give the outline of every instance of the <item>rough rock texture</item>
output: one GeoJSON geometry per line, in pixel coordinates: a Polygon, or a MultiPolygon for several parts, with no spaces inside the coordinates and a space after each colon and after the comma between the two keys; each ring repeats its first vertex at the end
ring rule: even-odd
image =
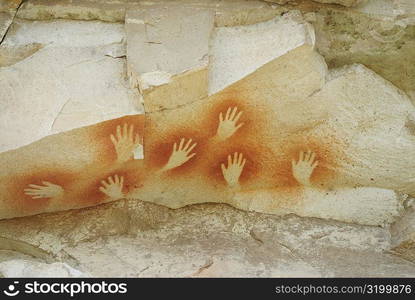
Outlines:
{"type": "Polygon", "coordinates": [[[17,13],[17,11],[20,6],[22,2],[22,0],[3,0],[1,1],[0,2],[0,45],[4,38],[4,37],[13,21],[17,13]]]}
{"type": "Polygon", "coordinates": [[[316,48],[325,58],[330,68],[335,68],[354,63],[361,63],[402,89],[415,101],[415,65],[407,62],[415,60],[415,54],[413,50],[415,46],[415,4],[406,0],[398,1],[382,1],[373,0],[364,2],[353,10],[349,11],[344,9],[323,7],[311,7],[306,4],[301,7],[295,6],[296,9],[300,9],[307,14],[306,19],[313,24],[316,32],[316,48]],[[380,6],[381,2],[393,4],[385,7],[380,6]]]}
{"type": "MultiPolygon", "coordinates": [[[[355,6],[363,1],[364,0],[313,0],[311,1],[327,4],[337,4],[349,7],[355,6]]],[[[283,5],[292,2],[297,2],[294,0],[264,0],[266,1],[276,3],[283,5]]]]}
{"type": "Polygon", "coordinates": [[[4,36],[12,22],[13,18],[13,15],[7,12],[0,12],[0,40],[3,39],[4,36]]]}
{"type": "MultiPolygon", "coordinates": [[[[205,204],[173,210],[145,202],[123,200],[90,209],[0,221],[1,236],[35,246],[51,254],[48,263],[55,261],[66,262],[72,267],[92,276],[177,277],[288,277],[296,276],[323,277],[397,276],[410,277],[415,276],[415,265],[385,252],[390,246],[390,235],[387,228],[354,225],[315,219],[299,218],[295,216],[279,217],[255,213],[246,213],[224,205],[205,204]]],[[[29,259],[14,254],[13,259],[29,259]]],[[[31,259],[39,263],[45,259],[31,259]]]]}
{"type": "Polygon", "coordinates": [[[415,192],[415,110],[407,95],[415,100],[415,51],[415,6],[412,0],[322,1],[277,1],[279,5],[260,1],[204,1],[66,0],[55,2],[40,0],[0,1],[0,119],[0,151],[17,149],[0,154],[0,217],[12,217],[91,206],[124,198],[132,198],[95,208],[0,221],[0,276],[36,276],[35,271],[44,276],[408,276],[414,276],[414,235],[412,197],[415,192]],[[350,224],[291,216],[279,217],[239,211],[223,205],[204,204],[173,211],[164,206],[176,208],[199,202],[223,202],[244,210],[286,215],[293,213],[302,216],[341,220],[350,224]],[[145,124],[140,102],[144,101],[148,113],[145,124]],[[381,225],[385,228],[354,225],[350,223],[381,225]],[[138,199],[154,202],[163,206],[142,202],[138,199]]]}
{"type": "Polygon", "coordinates": [[[27,277],[31,278],[40,277],[66,278],[69,277],[87,277],[87,275],[71,267],[65,263],[56,262],[50,264],[38,262],[38,263],[27,260],[11,260],[0,263],[0,274],[4,277],[12,277],[16,278],[21,277],[27,277]]]}
{"type": "MultiPolygon", "coordinates": [[[[163,176],[155,176],[158,193],[154,193],[154,186],[145,184],[126,197],[144,199],[176,208],[190,203],[207,202],[226,202],[240,208],[278,214],[292,212],[302,215],[334,218],[345,221],[379,224],[393,221],[401,209],[401,199],[393,192],[377,188],[392,189],[405,193],[414,193],[413,177],[414,137],[407,125],[415,110],[408,97],[376,74],[362,66],[354,66],[341,70],[335,70],[326,75],[324,61],[308,46],[302,46],[268,63],[243,79],[211,97],[174,110],[168,110],[149,114],[149,121],[146,125],[146,143],[145,154],[147,166],[165,172],[163,176]],[[192,139],[192,145],[199,144],[188,158],[176,164],[172,162],[175,156],[174,143],[179,143],[181,138],[192,139]],[[308,150],[315,153],[309,163],[310,153],[306,159],[310,167],[308,177],[313,171],[312,163],[319,162],[314,178],[304,178],[296,172],[296,163],[303,160],[301,152],[308,150]],[[237,110],[245,115],[229,126],[234,130],[221,128],[227,111],[236,116],[237,110]],[[183,190],[184,185],[190,190],[203,186],[205,192],[197,197],[183,190]],[[405,157],[401,166],[393,157],[405,157]],[[240,153],[238,160],[245,163],[236,163],[234,153],[240,153]],[[222,185],[227,185],[226,197],[222,185]],[[236,164],[238,171],[234,171],[231,166],[236,164]],[[169,159],[165,157],[165,153],[172,153],[169,159]],[[387,140],[400,141],[391,144],[387,140]],[[177,188],[170,188],[177,183],[177,188]],[[266,89],[262,88],[266,81],[266,89]]],[[[151,175],[155,171],[144,172],[151,175]]]]}
{"type": "Polygon", "coordinates": [[[3,154],[1,162],[3,175],[3,217],[7,217],[86,206],[122,198],[142,199],[175,208],[202,202],[224,202],[242,209],[278,214],[296,213],[302,216],[320,217],[372,225],[390,223],[401,213],[404,197],[395,193],[415,194],[415,188],[413,179],[415,140],[410,128],[415,110],[409,99],[395,87],[365,67],[357,65],[328,73],[323,59],[308,45],[303,45],[275,59],[211,97],[176,108],[147,114],[145,131],[138,126],[138,131],[128,122],[142,122],[139,116],[117,119],[102,125],[49,137],[27,147],[3,154]],[[136,160],[132,153],[145,135],[144,160],[136,160]],[[66,157],[62,159],[61,154],[47,150],[52,145],[57,149],[65,149],[66,157]],[[84,138],[90,132],[96,132],[97,141],[84,138]],[[104,155],[97,152],[104,144],[109,154],[104,155]],[[30,161],[35,154],[38,159],[30,161]]]}
{"type": "Polygon", "coordinates": [[[0,113],[2,138],[0,144],[0,151],[10,150],[28,144],[48,135],[92,124],[130,114],[142,113],[137,92],[129,88],[126,77],[125,48],[125,37],[122,25],[97,22],[50,21],[44,22],[31,22],[16,20],[0,48],[0,72],[0,102],[3,108],[0,113]],[[27,121],[30,121],[30,130],[27,130],[27,121]]]}
{"type": "Polygon", "coordinates": [[[415,199],[410,199],[412,206],[406,211],[404,216],[391,226],[392,244],[393,251],[399,254],[405,258],[414,262],[415,262],[415,208],[413,205],[413,200],[415,199]]]}
{"type": "Polygon", "coordinates": [[[130,5],[138,5],[138,1],[122,0],[61,0],[57,2],[53,2],[46,0],[32,0],[28,1],[25,1],[18,13],[18,17],[31,20],[71,19],[72,20],[100,20],[108,22],[123,22],[125,17],[126,8],[130,5]]]}
{"type": "Polygon", "coordinates": [[[209,62],[209,74],[208,89],[209,95],[216,93],[253,72],[258,68],[293,49],[305,44],[314,45],[315,39],[314,31],[312,27],[309,23],[305,22],[300,13],[295,11],[265,22],[250,25],[226,27],[217,27],[212,34],[210,43],[209,62]]]}
{"type": "Polygon", "coordinates": [[[132,87],[137,87],[143,95],[147,112],[176,107],[203,98],[207,95],[207,76],[209,40],[214,22],[214,12],[210,10],[175,6],[155,6],[144,10],[128,11],[126,18],[128,70],[132,87]]]}

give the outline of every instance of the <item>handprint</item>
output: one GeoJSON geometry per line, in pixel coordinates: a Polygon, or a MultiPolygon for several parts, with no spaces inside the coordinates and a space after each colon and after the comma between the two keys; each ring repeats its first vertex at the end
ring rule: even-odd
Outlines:
{"type": "Polygon", "coordinates": [[[216,136],[219,140],[225,140],[230,137],[240,128],[245,124],[240,122],[237,126],[237,123],[243,113],[243,111],[241,111],[237,113],[237,107],[232,107],[234,108],[229,107],[226,112],[225,117],[223,117],[223,113],[221,112],[219,116],[219,123],[217,131],[216,136]]]}
{"type": "Polygon", "coordinates": [[[318,165],[318,161],[314,161],[315,159],[315,153],[308,150],[305,154],[302,150],[300,153],[298,163],[294,160],[292,160],[292,165],[293,175],[297,181],[301,184],[305,186],[309,186],[311,185],[310,180],[311,175],[314,170],[317,166],[318,165]]]}
{"type": "Polygon", "coordinates": [[[47,181],[42,181],[43,187],[42,185],[28,184],[29,188],[24,189],[24,193],[32,197],[32,199],[47,198],[55,198],[62,195],[64,193],[64,189],[60,186],[47,181]]]}
{"type": "Polygon", "coordinates": [[[172,154],[171,154],[167,163],[162,169],[162,171],[164,171],[172,169],[182,165],[183,164],[189,160],[194,156],[197,154],[195,153],[190,154],[192,150],[196,147],[197,143],[192,143],[192,139],[189,139],[185,145],[185,137],[180,140],[179,146],[177,146],[177,143],[174,143],[173,148],[172,154]]]}
{"type": "Polygon", "coordinates": [[[246,158],[243,158],[243,154],[235,152],[232,159],[232,155],[228,155],[228,165],[226,166],[222,162],[221,166],[223,175],[228,185],[232,187],[233,186],[237,186],[239,182],[239,178],[242,172],[246,162],[246,158]]]}
{"type": "Polygon", "coordinates": [[[113,179],[111,176],[107,178],[107,181],[103,180],[101,182],[102,186],[99,189],[102,193],[106,194],[110,199],[117,200],[123,198],[124,196],[123,192],[122,192],[124,180],[123,176],[121,176],[115,175],[113,179]]]}
{"type": "Polygon", "coordinates": [[[131,159],[134,158],[134,153],[137,152],[137,148],[142,147],[140,138],[139,134],[134,134],[134,125],[129,126],[124,123],[122,128],[119,124],[116,129],[116,137],[111,133],[110,138],[114,145],[117,155],[117,162],[122,163],[131,159]]]}

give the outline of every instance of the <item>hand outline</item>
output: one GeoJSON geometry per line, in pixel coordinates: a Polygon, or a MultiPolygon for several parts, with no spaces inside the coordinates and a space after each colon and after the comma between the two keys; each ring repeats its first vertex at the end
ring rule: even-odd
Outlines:
{"type": "Polygon", "coordinates": [[[48,198],[52,199],[60,196],[64,193],[64,189],[60,186],[52,183],[48,181],[42,181],[43,186],[34,184],[28,184],[29,188],[24,189],[24,193],[27,195],[32,197],[32,199],[48,198]]]}
{"type": "Polygon", "coordinates": [[[315,159],[315,153],[308,150],[305,154],[304,151],[300,151],[298,163],[293,158],[292,162],[292,169],[294,178],[301,184],[304,186],[311,186],[310,178],[314,170],[318,165],[318,161],[316,160],[315,159]]]}
{"type": "Polygon", "coordinates": [[[237,133],[235,132],[245,124],[243,123],[236,124],[239,120],[243,113],[243,111],[237,112],[239,108],[235,107],[229,107],[226,112],[225,117],[224,117],[222,112],[220,112],[219,117],[219,122],[217,130],[216,136],[219,140],[223,141],[229,138],[234,134],[237,133]]]}
{"type": "Polygon", "coordinates": [[[186,138],[182,138],[178,146],[176,142],[175,142],[173,146],[173,149],[168,161],[164,167],[163,166],[162,171],[165,171],[173,169],[182,165],[188,161],[197,154],[195,153],[190,154],[192,150],[196,147],[197,143],[196,142],[192,143],[192,139],[189,139],[185,145],[186,138]]]}
{"type": "Polygon", "coordinates": [[[142,146],[141,139],[138,133],[134,135],[134,125],[129,126],[125,122],[122,127],[119,124],[116,128],[116,135],[110,134],[110,138],[115,148],[117,156],[117,162],[122,163],[134,158],[134,152],[138,147],[142,146]]]}
{"type": "Polygon", "coordinates": [[[111,175],[107,179],[107,181],[103,180],[101,182],[102,186],[98,189],[110,198],[114,200],[116,200],[124,198],[124,195],[122,191],[123,188],[124,178],[123,176],[114,175],[114,179],[111,175]]]}
{"type": "Polygon", "coordinates": [[[223,163],[221,165],[222,173],[228,185],[228,186],[232,187],[240,185],[239,184],[239,179],[245,165],[246,161],[246,159],[244,158],[242,153],[235,152],[232,158],[232,154],[228,155],[227,159],[228,163],[226,167],[223,163]]]}

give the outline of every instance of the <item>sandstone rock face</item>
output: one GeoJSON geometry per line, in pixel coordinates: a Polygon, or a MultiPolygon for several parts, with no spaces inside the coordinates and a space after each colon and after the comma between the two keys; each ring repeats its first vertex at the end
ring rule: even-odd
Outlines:
{"type": "Polygon", "coordinates": [[[364,1],[362,0],[314,0],[312,1],[328,4],[338,4],[349,7],[355,6],[360,3],[364,1]]]}
{"type": "Polygon", "coordinates": [[[57,262],[51,264],[39,263],[35,263],[30,261],[24,260],[11,260],[4,262],[0,263],[0,273],[5,277],[31,277],[29,278],[38,277],[58,277],[62,278],[73,277],[86,277],[83,273],[71,267],[65,263],[61,263],[57,262]]]}
{"type": "Polygon", "coordinates": [[[190,101],[200,99],[207,95],[207,74],[209,39],[214,24],[214,12],[210,10],[167,6],[158,6],[130,12],[126,16],[126,25],[128,44],[127,48],[128,62],[128,70],[132,86],[139,88],[145,99],[147,111],[170,108],[185,104],[190,101]],[[145,61],[141,57],[146,57],[145,61]]]}
{"type": "Polygon", "coordinates": [[[0,51],[0,63],[6,66],[0,69],[0,100],[3,108],[0,113],[2,121],[0,126],[2,133],[0,151],[10,150],[28,144],[48,135],[92,124],[130,114],[136,114],[142,111],[139,105],[139,95],[129,88],[125,76],[125,59],[117,58],[125,55],[124,33],[122,25],[93,22],[70,22],[66,21],[36,22],[16,21],[1,46],[0,51]],[[29,121],[31,130],[26,130],[29,121]]]}
{"type": "Polygon", "coordinates": [[[36,211],[61,209],[62,200],[98,193],[99,197],[76,203],[66,202],[66,208],[123,198],[143,199],[174,208],[201,202],[224,202],[243,209],[278,214],[296,213],[303,216],[312,216],[373,225],[393,222],[402,209],[403,198],[391,191],[414,194],[413,175],[414,137],[409,128],[415,110],[409,99],[390,84],[361,65],[328,72],[323,59],[307,45],[303,45],[259,68],[255,72],[211,97],[175,109],[148,113],[145,130],[136,132],[129,122],[140,122],[137,118],[115,120],[104,126],[93,126],[82,134],[60,135],[3,156],[3,169],[12,182],[4,185],[8,201],[4,203],[5,211],[12,215],[17,203],[22,214],[36,211]],[[22,163],[41,149],[53,144],[57,147],[68,147],[69,138],[74,139],[77,148],[89,131],[97,133],[100,139],[98,144],[89,143],[89,149],[73,150],[72,157],[77,160],[63,169],[56,167],[50,173],[54,181],[42,177],[42,173],[37,172],[45,162],[58,166],[67,161],[59,162],[60,156],[49,154],[36,162],[22,163]],[[132,152],[144,133],[145,139],[145,161],[135,160],[132,152]],[[36,198],[45,198],[46,202],[36,208],[24,204],[31,198],[40,204],[36,198]],[[132,144],[126,155],[118,148],[125,138],[132,144]],[[85,157],[93,167],[84,167],[76,156],[85,157]],[[101,145],[106,145],[110,154],[99,156],[101,145]],[[76,178],[71,176],[76,168],[86,177],[76,178]],[[101,161],[105,163],[95,166],[93,161],[101,161]],[[55,191],[50,195],[43,192],[51,189],[55,191]],[[267,81],[267,89],[260,88],[267,81]],[[15,163],[22,166],[16,171],[15,163]],[[86,183],[80,178],[90,178],[86,183]],[[197,193],[202,188],[203,194],[197,193]]]}
{"type": "Polygon", "coordinates": [[[0,218],[12,218],[44,213],[50,214],[0,221],[0,273],[4,276],[33,276],[36,268],[44,276],[183,276],[187,277],[228,276],[414,276],[413,222],[412,198],[415,194],[415,155],[414,58],[414,7],[410,1],[277,1],[280,5],[256,1],[205,1],[201,0],[140,2],[136,1],[60,1],[28,0],[0,2],[0,132],[0,218]],[[96,206],[103,206],[78,211],[52,212],[96,206]]]}
{"type": "Polygon", "coordinates": [[[137,197],[176,208],[186,204],[184,195],[177,197],[180,190],[168,190],[175,180],[180,180],[183,187],[187,181],[196,188],[204,182],[204,194],[196,198],[188,194],[192,202],[223,201],[224,195],[219,187],[224,184],[232,200],[226,202],[241,208],[266,212],[281,213],[294,212],[301,215],[328,216],[345,221],[360,221],[367,224],[379,224],[392,221],[402,207],[399,198],[392,192],[376,188],[394,189],[406,193],[414,193],[413,176],[414,138],[406,125],[415,108],[406,96],[372,72],[361,66],[325,73],[326,68],[323,60],[306,45],[284,55],[207,100],[197,102],[174,111],[166,111],[150,114],[146,127],[146,155],[149,164],[159,165],[160,170],[170,170],[170,159],[162,162],[160,147],[173,148],[172,158],[175,152],[173,143],[181,144],[195,148],[186,161],[188,166],[179,167],[177,172],[169,172],[158,180],[160,194],[147,190],[145,183],[142,190],[137,190],[137,197]],[[372,203],[377,208],[364,216],[366,210],[349,205],[352,198],[361,199],[364,194],[367,198],[359,203],[372,203]],[[384,160],[385,153],[397,153],[403,150],[409,157],[400,167],[390,159],[384,160]],[[395,144],[378,142],[374,147],[372,141],[378,137],[382,140],[394,140],[400,142],[395,144]],[[205,115],[212,111],[212,116],[199,120],[203,110],[205,115]],[[229,122],[235,127],[223,129],[225,121],[229,122]],[[203,173],[195,177],[192,169],[203,173]],[[339,205],[336,209],[328,204],[334,202],[339,205]],[[206,185],[207,180],[212,180],[212,188],[206,185]],[[192,128],[206,128],[201,133],[192,128]],[[402,173],[402,167],[408,170],[407,176],[402,173]],[[316,177],[310,176],[316,167],[316,177]],[[303,178],[304,167],[309,169],[303,178]],[[260,89],[265,81],[267,89],[260,89]],[[178,123],[177,111],[182,121],[178,123]],[[179,197],[179,202],[170,201],[179,197]],[[384,125],[390,129],[385,133],[384,125]],[[166,144],[172,134],[171,142],[166,144]],[[371,151],[366,151],[370,144],[371,151]]]}
{"type": "Polygon", "coordinates": [[[5,0],[0,2],[0,41],[2,41],[16,14],[17,10],[21,4],[22,0],[5,0]]]}
{"type": "Polygon", "coordinates": [[[415,69],[414,65],[406,62],[415,60],[415,54],[413,50],[415,46],[415,5],[413,1],[402,0],[394,1],[385,1],[369,0],[362,3],[350,11],[337,8],[318,7],[312,8],[305,5],[301,8],[296,6],[308,15],[307,20],[313,24],[316,34],[316,48],[325,58],[330,68],[336,68],[355,63],[363,64],[383,77],[404,91],[415,101],[415,69]]]}
{"type": "Polygon", "coordinates": [[[284,54],[293,49],[305,44],[314,45],[315,38],[313,28],[306,22],[298,12],[293,12],[270,20],[270,21],[248,26],[220,27],[216,28],[212,35],[210,53],[209,80],[209,95],[213,94],[221,90],[251,73],[261,66],[284,54]],[[248,48],[247,45],[253,45],[248,48]]]}
{"type": "Polygon", "coordinates": [[[391,226],[392,244],[392,250],[409,260],[415,261],[415,210],[413,206],[414,199],[409,199],[412,206],[405,212],[404,216],[391,226]]]}
{"type": "Polygon", "coordinates": [[[103,277],[283,277],[301,276],[318,277],[389,276],[414,277],[415,266],[407,261],[383,252],[391,247],[391,238],[387,228],[346,224],[338,222],[292,216],[280,217],[237,210],[225,205],[204,204],[186,207],[179,210],[173,210],[152,204],[134,200],[123,200],[89,209],[49,214],[17,219],[0,221],[0,231],[5,238],[19,241],[19,245],[30,244],[39,249],[36,253],[16,246],[13,251],[22,251],[37,258],[8,253],[4,258],[0,255],[0,266],[9,260],[31,260],[31,265],[42,264],[43,271],[54,262],[63,262],[85,274],[103,277]],[[48,252],[50,257],[38,256],[39,252],[48,252]]]}
{"type": "MultiPolygon", "coordinates": [[[[348,7],[352,7],[357,5],[362,2],[364,1],[362,0],[313,0],[311,1],[327,4],[336,4],[348,7]]],[[[295,2],[294,0],[266,0],[266,1],[275,3],[283,5],[292,2],[296,3],[295,2]]]]}
{"type": "Polygon", "coordinates": [[[99,20],[109,22],[123,22],[125,17],[125,12],[128,4],[133,5],[139,3],[134,3],[134,1],[122,0],[107,0],[103,1],[99,0],[91,0],[86,1],[78,0],[65,0],[53,3],[47,0],[31,0],[25,2],[19,11],[18,17],[31,20],[69,19],[76,20],[99,20]]]}

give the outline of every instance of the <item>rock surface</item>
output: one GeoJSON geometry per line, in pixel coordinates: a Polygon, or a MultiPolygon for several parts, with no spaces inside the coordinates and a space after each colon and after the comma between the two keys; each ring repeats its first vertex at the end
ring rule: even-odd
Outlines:
{"type": "Polygon", "coordinates": [[[332,218],[344,221],[375,225],[393,221],[401,212],[403,199],[388,189],[410,194],[414,192],[413,177],[414,137],[408,127],[415,110],[408,97],[376,74],[362,66],[354,66],[341,70],[335,70],[327,74],[324,62],[309,46],[302,46],[272,61],[241,80],[209,98],[177,109],[149,114],[146,130],[146,159],[148,168],[159,168],[160,172],[166,172],[164,176],[156,176],[159,194],[154,192],[154,185],[144,185],[126,197],[144,199],[175,208],[191,203],[210,202],[226,202],[239,208],[279,214],[296,213],[305,216],[332,218]],[[176,170],[170,171],[170,160],[160,157],[183,138],[191,139],[199,145],[189,159],[175,166],[176,170]],[[298,164],[302,165],[302,151],[306,152],[310,176],[317,159],[319,164],[315,177],[301,178],[302,174],[296,174],[298,164]],[[221,127],[227,110],[231,120],[240,111],[245,115],[232,124],[234,130],[227,131],[221,127]],[[203,186],[204,194],[196,197],[184,190],[184,186],[203,186]],[[238,172],[228,174],[226,170],[235,164],[239,166],[238,172]],[[235,161],[247,162],[246,168],[235,161]],[[177,183],[177,189],[170,188],[177,183]],[[235,153],[240,153],[232,159],[235,153]]]}
{"type": "MultiPolygon", "coordinates": [[[[90,131],[101,130],[98,141],[87,140],[80,132],[66,135],[78,142],[70,147],[65,135],[52,137],[25,149],[20,149],[3,156],[4,200],[3,217],[7,217],[86,206],[123,198],[142,199],[175,208],[197,203],[210,202],[227,203],[242,209],[282,215],[290,213],[372,225],[391,223],[402,213],[405,194],[415,194],[414,180],[415,138],[412,131],[415,109],[408,97],[391,84],[365,67],[358,65],[328,71],[323,58],[314,51],[311,43],[300,46],[261,66],[257,66],[255,71],[210,97],[184,104],[179,101],[176,108],[147,112],[145,132],[140,126],[138,132],[123,118],[102,126],[90,127],[90,131]],[[138,161],[133,153],[145,135],[145,161],[138,161]],[[43,149],[49,148],[51,144],[70,153],[74,161],[43,149]],[[109,156],[95,154],[103,143],[108,148],[109,156]],[[27,162],[34,154],[39,158],[33,162],[27,162]],[[91,199],[77,199],[85,196],[91,199]]],[[[289,15],[279,23],[266,23],[259,26],[284,27],[291,21],[289,15]]],[[[292,46],[309,38],[303,30],[299,30],[292,46]]],[[[167,108],[172,98],[157,98],[158,103],[167,108]]],[[[70,101],[61,109],[63,117],[66,105],[74,107],[70,101]]],[[[27,59],[14,65],[11,71],[15,71],[15,66],[32,59],[27,59]]],[[[39,57],[43,48],[30,58],[39,57]]],[[[141,122],[139,117],[132,117],[133,122],[141,122]]],[[[158,65],[151,61],[149,68],[158,65]]],[[[38,109],[46,109],[43,103],[38,109]]],[[[114,102],[116,97],[108,95],[114,102]]],[[[10,118],[9,110],[4,114],[10,118]]]]}
{"type": "Polygon", "coordinates": [[[50,264],[42,263],[38,263],[26,260],[11,260],[0,263],[0,274],[4,277],[8,277],[17,278],[21,277],[28,278],[26,277],[33,278],[39,277],[44,278],[52,277],[53,278],[87,277],[85,274],[71,267],[65,263],[56,262],[50,264]]]}
{"type": "Polygon", "coordinates": [[[48,22],[39,22],[15,21],[6,38],[0,47],[0,63],[6,66],[0,68],[0,101],[3,108],[0,113],[2,138],[0,144],[0,151],[11,150],[30,143],[48,135],[96,123],[130,114],[142,113],[137,92],[129,88],[126,76],[124,33],[122,25],[97,22],[52,21],[48,22]],[[29,121],[31,130],[26,127],[29,121]]]}
{"type": "Polygon", "coordinates": [[[173,108],[207,96],[207,76],[209,40],[214,22],[214,12],[210,10],[175,6],[157,6],[128,12],[126,18],[128,72],[130,77],[130,81],[133,88],[138,88],[143,95],[147,113],[156,110],[173,108]],[[146,57],[145,61],[141,57],[146,57]]]}
{"type": "Polygon", "coordinates": [[[310,24],[304,21],[299,11],[288,13],[270,20],[266,22],[250,25],[227,27],[217,27],[211,35],[210,51],[208,91],[210,96],[222,90],[233,83],[243,78],[265,64],[295,48],[305,44],[314,45],[315,39],[314,31],[310,24]]]}
{"type": "MultiPolygon", "coordinates": [[[[362,0],[312,0],[312,1],[321,3],[326,4],[336,4],[348,7],[352,7],[357,5],[362,2],[364,1],[362,0]]],[[[266,1],[275,3],[283,5],[285,4],[289,4],[291,2],[296,3],[296,1],[294,0],[264,0],[266,1]]]]}
{"type": "Polygon", "coordinates": [[[412,206],[405,212],[404,216],[391,226],[391,234],[392,238],[391,245],[394,252],[399,254],[405,258],[414,262],[415,262],[415,208],[413,207],[413,203],[414,199],[409,199],[412,204],[412,206]]]}
{"type": "Polygon", "coordinates": [[[0,275],[5,276],[36,276],[34,269],[46,276],[178,276],[184,277],[255,276],[414,276],[414,214],[411,197],[415,192],[415,116],[414,112],[415,86],[414,51],[415,6],[411,0],[323,1],[276,1],[279,5],[258,1],[207,1],[63,0],[58,3],[42,0],[0,1],[0,87],[1,121],[0,163],[0,219],[91,206],[118,200],[95,208],[0,221],[0,275]],[[168,210],[200,202],[221,202],[246,210],[286,216],[282,217],[239,211],[224,205],[207,204],[168,210]],[[296,217],[292,215],[340,220],[348,223],[296,217]],[[145,129],[141,105],[144,100],[147,112],[145,129]],[[351,224],[383,225],[383,228],[351,224]],[[163,206],[142,202],[137,199],[154,202],[163,206]]]}
{"type": "MultiPolygon", "coordinates": [[[[49,264],[55,261],[64,262],[86,274],[105,277],[294,277],[298,276],[319,277],[367,277],[392,276],[411,277],[415,275],[415,265],[386,252],[391,242],[388,228],[355,225],[309,218],[301,218],[294,216],[281,217],[240,211],[225,205],[205,204],[173,210],[145,202],[122,200],[90,209],[35,216],[18,219],[0,221],[0,231],[2,236],[41,248],[55,258],[47,260],[49,264]]],[[[29,259],[14,255],[14,259],[29,259]]],[[[38,263],[45,260],[31,258],[38,263]]]]}

